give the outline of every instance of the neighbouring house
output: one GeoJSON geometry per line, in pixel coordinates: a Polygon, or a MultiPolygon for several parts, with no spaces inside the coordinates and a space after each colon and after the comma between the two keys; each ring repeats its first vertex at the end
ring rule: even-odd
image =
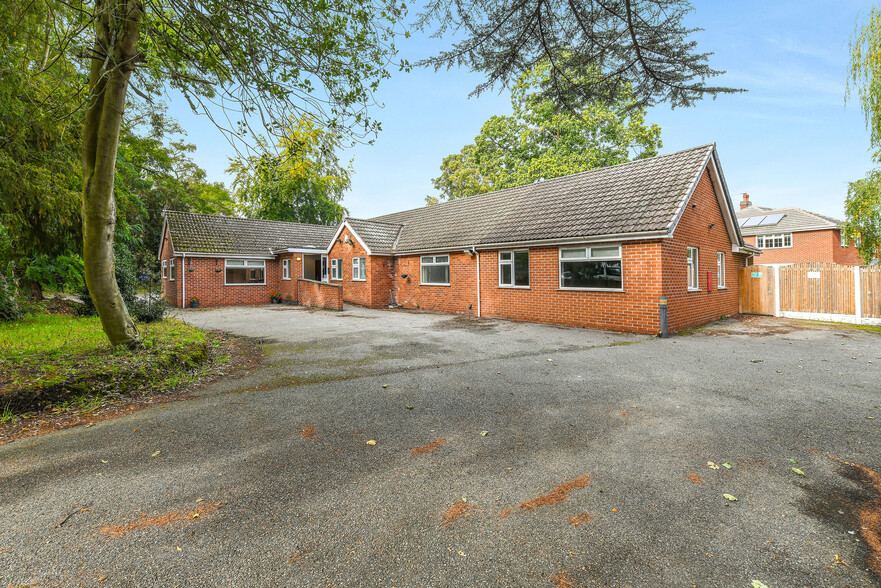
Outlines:
{"type": "Polygon", "coordinates": [[[762,250],[762,257],[756,262],[765,265],[776,265],[809,262],[823,262],[847,265],[862,265],[862,260],[853,242],[844,238],[841,229],[844,221],[794,207],[780,208],[770,208],[755,206],[751,203],[748,193],[743,195],[737,215],[741,233],[748,244],[762,250]]]}
{"type": "Polygon", "coordinates": [[[709,145],[369,219],[348,218],[334,228],[166,211],[160,254],[166,295],[172,305],[184,306],[191,295],[199,297],[203,306],[268,303],[270,291],[279,290],[286,301],[341,309],[343,301],[375,308],[391,306],[653,334],[660,331],[659,303],[666,296],[670,329],[676,331],[738,313],[738,270],[761,251],[744,243],[714,145],[709,145]]]}

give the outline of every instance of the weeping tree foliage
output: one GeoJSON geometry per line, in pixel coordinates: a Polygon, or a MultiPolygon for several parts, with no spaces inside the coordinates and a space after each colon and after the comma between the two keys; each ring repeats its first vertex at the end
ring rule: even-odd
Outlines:
{"type": "MultiPolygon", "coordinates": [[[[851,55],[846,100],[851,98],[852,92],[856,91],[857,99],[865,118],[866,125],[870,132],[870,144],[873,149],[875,162],[881,160],[881,10],[873,6],[862,25],[858,25],[850,44],[851,55]]],[[[875,170],[862,179],[849,183],[848,194],[845,205],[846,223],[844,230],[846,235],[853,239],[863,259],[867,262],[877,261],[881,255],[881,171],[875,170]]]]}
{"type": "Polygon", "coordinates": [[[701,53],[691,36],[700,29],[687,27],[683,22],[693,6],[686,0],[429,0],[418,18],[417,26],[434,32],[435,36],[449,35],[459,39],[452,47],[416,64],[437,69],[464,66],[484,73],[487,79],[475,88],[474,95],[496,86],[510,84],[523,72],[537,65],[544,59],[550,59],[550,82],[543,90],[559,104],[574,108],[579,102],[595,100],[608,101],[614,99],[624,83],[629,84],[638,105],[644,107],[666,101],[673,106],[690,106],[698,99],[743,90],[707,85],[706,80],[724,73],[711,68],[708,63],[709,53],[701,53]],[[584,86],[573,73],[582,75],[599,70],[603,75],[584,86]]]}
{"type": "Polygon", "coordinates": [[[862,25],[858,25],[855,34],[850,43],[851,55],[846,100],[850,100],[852,91],[856,91],[857,99],[865,118],[866,125],[870,132],[870,144],[875,150],[874,156],[877,161],[881,155],[881,9],[873,7],[862,25]]]}
{"type": "Polygon", "coordinates": [[[233,188],[241,212],[250,217],[272,220],[318,224],[333,224],[339,222],[347,211],[340,203],[344,193],[350,186],[351,166],[343,167],[338,160],[337,151],[341,147],[339,134],[319,128],[311,115],[303,115],[285,130],[278,144],[278,154],[265,153],[258,156],[254,155],[233,160],[228,171],[234,174],[233,188]]]}
{"type": "MultiPolygon", "coordinates": [[[[580,100],[567,108],[548,96],[547,90],[553,83],[550,59],[522,73],[512,91],[512,116],[494,116],[484,124],[474,143],[465,146],[460,152],[446,157],[441,164],[441,175],[432,181],[440,193],[439,197],[428,196],[425,201],[429,204],[526,184],[541,179],[547,179],[656,155],[661,145],[661,128],[656,124],[647,124],[645,120],[646,110],[638,105],[638,99],[627,84],[623,84],[611,100],[580,100]]],[[[584,76],[566,72],[578,85],[587,86],[603,78],[595,69],[584,76]]]]}
{"type": "MultiPolygon", "coordinates": [[[[394,54],[394,30],[406,8],[395,0],[201,0],[69,0],[55,4],[52,0],[34,0],[26,6],[43,5],[62,18],[36,14],[32,20],[49,22],[46,35],[34,34],[28,44],[44,48],[46,65],[62,59],[80,60],[81,100],[65,100],[82,118],[81,180],[83,253],[85,281],[111,344],[139,346],[139,333],[126,308],[114,278],[114,238],[118,204],[114,193],[118,152],[125,114],[133,93],[137,100],[149,103],[168,91],[179,91],[196,111],[206,114],[231,137],[243,138],[252,134],[251,126],[277,133],[280,122],[310,111],[320,122],[346,137],[364,137],[378,131],[379,125],[366,111],[381,80],[388,77],[389,58],[394,54]]],[[[30,9],[15,5],[10,25],[15,19],[30,9]]],[[[44,73],[46,67],[35,67],[29,74],[44,73]]]]}

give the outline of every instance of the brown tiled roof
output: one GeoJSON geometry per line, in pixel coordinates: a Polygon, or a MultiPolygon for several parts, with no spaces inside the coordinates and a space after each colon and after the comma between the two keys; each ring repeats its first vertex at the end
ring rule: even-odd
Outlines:
{"type": "Polygon", "coordinates": [[[402,225],[383,222],[360,219],[349,217],[346,221],[369,249],[373,253],[389,254],[393,252],[395,244],[400,233],[402,225]]]}
{"type": "Polygon", "coordinates": [[[268,256],[281,249],[291,248],[325,250],[336,231],[336,227],[328,226],[202,214],[166,210],[165,214],[175,252],[211,254],[246,255],[268,256]]]}
{"type": "Polygon", "coordinates": [[[780,221],[773,225],[747,226],[741,226],[741,233],[746,236],[772,234],[810,230],[836,229],[844,223],[840,220],[794,207],[781,208],[747,207],[749,208],[737,210],[736,215],[740,223],[747,218],[759,217],[775,215],[784,215],[780,221]]]}
{"type": "Polygon", "coordinates": [[[399,253],[437,249],[469,247],[473,245],[495,244],[641,233],[652,233],[670,230],[715,149],[713,143],[669,154],[597,169],[513,188],[377,217],[370,220],[403,225],[395,251],[399,253]]]}

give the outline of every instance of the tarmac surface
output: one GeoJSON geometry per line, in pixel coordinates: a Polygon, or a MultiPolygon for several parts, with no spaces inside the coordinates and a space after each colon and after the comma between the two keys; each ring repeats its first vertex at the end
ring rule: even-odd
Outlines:
{"type": "Polygon", "coordinates": [[[461,586],[638,587],[677,586],[767,587],[878,586],[881,570],[881,452],[881,332],[756,317],[730,319],[670,339],[436,314],[351,308],[339,313],[284,306],[179,311],[190,324],[262,339],[268,357],[256,370],[209,385],[193,400],[175,402],[96,424],[0,445],[0,586],[461,586]]]}

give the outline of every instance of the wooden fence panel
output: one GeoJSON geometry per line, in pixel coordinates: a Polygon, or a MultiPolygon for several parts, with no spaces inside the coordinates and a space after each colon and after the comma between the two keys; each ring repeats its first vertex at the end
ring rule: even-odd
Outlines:
{"type": "Polygon", "coordinates": [[[852,314],[856,313],[854,273],[853,266],[843,266],[830,263],[805,263],[780,267],[780,309],[786,311],[831,314],[852,314]]]}
{"type": "Polygon", "coordinates": [[[881,266],[863,266],[861,269],[861,291],[862,311],[863,317],[881,318],[881,266]]]}

